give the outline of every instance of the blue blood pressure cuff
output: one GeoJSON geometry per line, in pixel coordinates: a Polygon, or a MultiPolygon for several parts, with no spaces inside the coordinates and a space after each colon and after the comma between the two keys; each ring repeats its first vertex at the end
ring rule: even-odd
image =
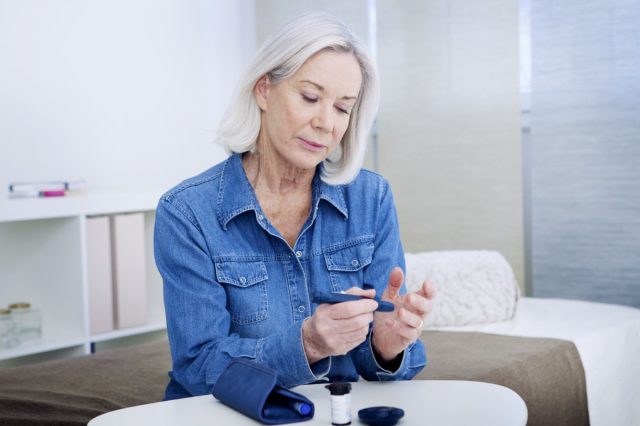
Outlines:
{"type": "Polygon", "coordinates": [[[300,422],[313,418],[314,412],[314,404],[304,396],[276,385],[277,379],[276,371],[263,365],[241,358],[235,358],[219,378],[213,388],[213,396],[230,407],[264,424],[282,424],[300,422]]]}

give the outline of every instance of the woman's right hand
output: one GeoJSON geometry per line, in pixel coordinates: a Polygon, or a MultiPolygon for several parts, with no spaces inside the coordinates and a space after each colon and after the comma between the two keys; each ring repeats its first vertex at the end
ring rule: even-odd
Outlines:
{"type": "Polygon", "coordinates": [[[320,304],[312,316],[305,320],[302,327],[303,344],[309,365],[329,356],[336,355],[344,355],[367,339],[369,325],[374,319],[373,312],[378,308],[378,303],[372,299],[375,295],[375,290],[364,290],[354,286],[345,293],[371,298],[371,300],[364,299],[356,301],[351,301],[334,304],[320,304]]]}

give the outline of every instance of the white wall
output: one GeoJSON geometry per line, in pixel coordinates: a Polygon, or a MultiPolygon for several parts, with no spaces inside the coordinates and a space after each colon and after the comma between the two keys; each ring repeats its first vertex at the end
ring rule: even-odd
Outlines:
{"type": "Polygon", "coordinates": [[[277,31],[286,23],[304,13],[311,12],[324,12],[332,14],[340,18],[361,38],[364,43],[368,43],[368,0],[351,0],[347,1],[341,0],[257,0],[256,5],[256,13],[257,39],[259,43],[277,31]]]}
{"type": "Polygon", "coordinates": [[[505,256],[513,268],[520,285],[524,289],[523,212],[518,37],[518,3],[493,0],[474,2],[459,0],[414,0],[399,2],[378,2],[378,57],[381,79],[381,104],[379,115],[380,170],[391,182],[399,215],[402,238],[406,251],[477,249],[497,250],[505,256]]]}
{"type": "Polygon", "coordinates": [[[167,188],[223,159],[226,154],[213,143],[216,128],[240,73],[255,48],[254,1],[142,0],[58,0],[0,0],[0,197],[10,181],[65,179],[85,179],[93,190],[112,190],[128,187],[143,188],[167,188]]]}

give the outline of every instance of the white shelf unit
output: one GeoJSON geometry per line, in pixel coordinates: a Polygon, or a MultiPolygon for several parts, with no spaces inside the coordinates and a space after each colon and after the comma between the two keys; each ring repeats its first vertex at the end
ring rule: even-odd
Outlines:
{"type": "Polygon", "coordinates": [[[162,191],[142,191],[138,192],[101,193],[54,198],[24,199],[0,199],[0,307],[19,301],[27,301],[40,310],[42,318],[42,337],[40,341],[0,350],[0,365],[20,365],[20,357],[54,352],[63,349],[70,349],[72,353],[90,353],[92,343],[101,342],[153,332],[165,329],[165,322],[161,278],[156,268],[153,253],[153,232],[155,221],[155,208],[162,191]],[[134,213],[144,213],[146,264],[147,320],[142,326],[116,330],[96,335],[90,335],[86,233],[86,221],[88,216],[134,213]]]}

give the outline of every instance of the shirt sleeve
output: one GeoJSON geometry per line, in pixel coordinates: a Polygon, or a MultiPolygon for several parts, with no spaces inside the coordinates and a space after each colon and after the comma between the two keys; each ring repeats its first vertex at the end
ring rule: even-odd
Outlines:
{"type": "MultiPolygon", "coordinates": [[[[364,282],[373,284],[378,295],[384,292],[390,272],[394,267],[399,266],[406,273],[404,254],[400,239],[398,221],[392,193],[387,182],[380,177],[379,193],[380,197],[380,207],[377,212],[377,224],[372,261],[366,268],[364,272],[364,282]]],[[[422,342],[418,340],[405,349],[401,355],[402,359],[396,371],[390,371],[383,368],[379,365],[374,354],[371,341],[371,329],[368,338],[350,354],[358,372],[363,378],[370,381],[409,380],[421,371],[427,363],[426,351],[422,342]]],[[[404,283],[399,293],[406,294],[406,287],[404,283]]]]}
{"type": "Polygon", "coordinates": [[[205,238],[188,208],[180,203],[163,198],[157,207],[154,237],[154,251],[157,267],[163,279],[165,311],[173,365],[172,377],[192,395],[203,395],[211,392],[215,383],[232,359],[238,357],[247,358],[268,366],[279,372],[279,384],[287,388],[315,381],[328,373],[330,366],[329,358],[310,367],[304,351],[301,324],[293,324],[263,338],[242,338],[236,334],[230,334],[230,314],[226,307],[226,293],[223,286],[216,280],[215,268],[205,238]]]}

